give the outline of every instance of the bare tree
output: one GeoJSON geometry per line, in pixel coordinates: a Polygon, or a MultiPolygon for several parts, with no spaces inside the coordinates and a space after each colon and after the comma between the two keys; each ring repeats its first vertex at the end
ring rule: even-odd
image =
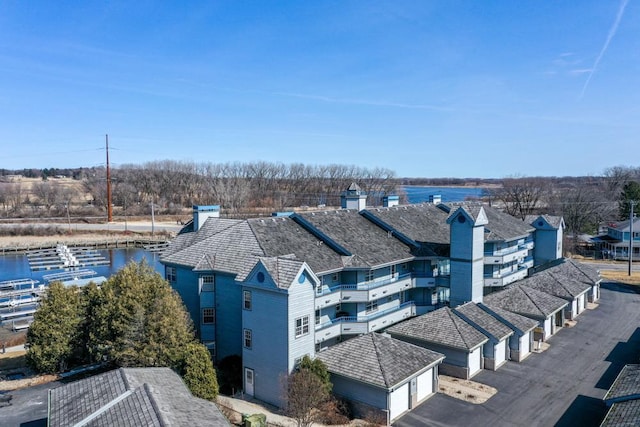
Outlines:
{"type": "Polygon", "coordinates": [[[62,193],[62,187],[54,183],[47,181],[42,181],[44,182],[36,183],[33,187],[33,193],[37,198],[37,202],[45,208],[48,214],[50,214],[52,208],[59,203],[62,193]]]}
{"type": "Polygon", "coordinates": [[[504,179],[502,187],[490,190],[490,196],[499,201],[504,205],[504,210],[511,215],[523,219],[528,215],[535,213],[536,209],[540,207],[544,193],[548,190],[544,180],[540,178],[534,177],[511,176],[504,179]]]}
{"type": "Polygon", "coordinates": [[[318,376],[308,369],[301,369],[286,377],[286,412],[288,416],[296,420],[298,427],[307,427],[317,420],[321,414],[318,408],[329,399],[329,394],[318,376]]]}

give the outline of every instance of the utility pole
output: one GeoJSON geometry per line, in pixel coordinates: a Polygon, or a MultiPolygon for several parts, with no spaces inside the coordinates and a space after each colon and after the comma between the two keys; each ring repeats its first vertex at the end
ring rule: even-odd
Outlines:
{"type": "Polygon", "coordinates": [[[629,242],[629,246],[628,269],[628,275],[631,276],[632,274],[632,267],[633,247],[633,243],[634,239],[633,232],[634,210],[635,201],[631,200],[630,203],[630,217],[629,234],[630,238],[629,242]]]}
{"type": "Polygon", "coordinates": [[[107,177],[106,175],[107,183],[107,206],[108,222],[113,222],[112,201],[111,180],[111,176],[109,158],[109,156],[108,133],[106,136],[106,171],[107,177]]]}

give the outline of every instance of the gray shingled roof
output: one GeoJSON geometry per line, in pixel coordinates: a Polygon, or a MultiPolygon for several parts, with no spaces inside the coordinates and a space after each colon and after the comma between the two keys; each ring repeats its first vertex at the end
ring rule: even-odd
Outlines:
{"type": "Polygon", "coordinates": [[[514,284],[501,291],[488,295],[484,297],[484,302],[490,305],[499,307],[522,315],[528,317],[539,319],[545,319],[552,314],[565,307],[568,303],[567,301],[557,297],[520,284],[514,284]]]}
{"type": "Polygon", "coordinates": [[[469,302],[457,307],[453,310],[455,314],[460,314],[473,325],[475,324],[487,332],[494,338],[499,341],[504,339],[513,334],[513,332],[510,328],[493,316],[486,312],[475,303],[473,302],[469,302]]]}
{"type": "Polygon", "coordinates": [[[49,423],[52,427],[73,425],[84,420],[88,420],[87,426],[97,427],[108,426],[185,426],[204,425],[229,426],[230,424],[213,403],[199,398],[193,397],[178,375],[168,368],[121,368],[67,384],[50,391],[49,423]]]}
{"type": "Polygon", "coordinates": [[[549,269],[534,274],[518,282],[518,283],[551,295],[571,301],[590,289],[590,286],[581,283],[570,277],[561,276],[556,270],[555,274],[549,269]]]}
{"type": "Polygon", "coordinates": [[[488,223],[485,227],[485,241],[511,241],[519,238],[524,237],[535,230],[532,226],[523,222],[523,221],[508,214],[485,204],[480,204],[477,202],[459,202],[455,203],[446,203],[451,207],[453,212],[456,206],[463,206],[469,209],[474,206],[482,206],[488,219],[488,223]]]}
{"type": "Polygon", "coordinates": [[[369,333],[343,342],[316,354],[317,358],[326,364],[328,371],[334,374],[366,383],[382,388],[389,389],[424,369],[443,360],[445,355],[377,333],[369,333]]]}
{"type": "Polygon", "coordinates": [[[563,218],[562,216],[556,216],[543,214],[541,215],[526,215],[524,221],[525,223],[535,227],[535,223],[541,216],[552,228],[558,229],[562,226],[563,218]]]}
{"type": "Polygon", "coordinates": [[[497,316],[508,322],[516,328],[522,333],[527,333],[537,327],[539,323],[538,321],[504,309],[494,305],[482,302],[478,306],[485,310],[493,316],[497,316]]]}
{"type": "Polygon", "coordinates": [[[203,271],[214,270],[236,274],[239,280],[243,280],[255,263],[258,256],[266,256],[246,221],[238,221],[230,224],[227,219],[223,224],[218,224],[219,218],[208,218],[202,230],[196,232],[191,244],[180,250],[166,252],[161,259],[162,263],[175,264],[191,267],[197,271],[203,271]]]}
{"type": "Polygon", "coordinates": [[[600,427],[637,427],[640,423],[640,400],[632,400],[630,401],[622,402],[613,404],[602,423],[601,422],[600,427]]]}
{"type": "Polygon", "coordinates": [[[365,265],[356,266],[373,268],[377,266],[413,259],[410,248],[362,216],[356,210],[342,210],[306,213],[300,215],[332,240],[345,248],[353,255],[364,261],[365,265]]]}
{"type": "Polygon", "coordinates": [[[276,218],[252,219],[247,221],[266,257],[275,257],[293,254],[298,260],[306,262],[316,274],[339,270],[344,266],[341,256],[327,245],[323,243],[316,237],[307,231],[301,226],[288,217],[280,217],[276,218]]]}
{"type": "Polygon", "coordinates": [[[474,327],[452,312],[449,307],[444,307],[420,316],[409,319],[388,328],[386,331],[393,335],[397,335],[426,342],[442,345],[449,347],[470,351],[487,342],[488,338],[474,327]]]}
{"type": "Polygon", "coordinates": [[[271,257],[269,258],[260,258],[260,260],[271,277],[279,288],[288,289],[305,263],[291,258],[283,257],[271,257]]]}
{"type": "Polygon", "coordinates": [[[640,399],[640,364],[626,364],[623,368],[610,388],[604,398],[604,400],[628,400],[629,398],[640,399]]]}
{"type": "Polygon", "coordinates": [[[415,205],[397,206],[385,208],[368,208],[367,211],[394,229],[407,236],[417,242],[447,245],[450,243],[450,237],[449,226],[445,223],[448,215],[445,211],[432,204],[419,204],[415,205]]]}
{"type": "Polygon", "coordinates": [[[578,280],[582,281],[582,275],[586,277],[585,283],[592,285],[596,284],[601,281],[601,277],[598,269],[586,263],[582,263],[571,259],[565,258],[564,263],[559,265],[557,270],[562,271],[567,273],[565,274],[574,274],[574,278],[578,280]]]}

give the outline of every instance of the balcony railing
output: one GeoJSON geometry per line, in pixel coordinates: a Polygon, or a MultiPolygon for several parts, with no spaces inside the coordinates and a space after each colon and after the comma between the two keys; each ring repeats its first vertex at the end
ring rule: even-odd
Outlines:
{"type": "Polygon", "coordinates": [[[358,316],[342,316],[323,323],[316,326],[316,342],[320,342],[327,339],[344,334],[356,334],[365,333],[384,328],[407,318],[414,316],[416,311],[415,304],[413,301],[408,301],[397,306],[366,315],[358,316]]]}
{"type": "Polygon", "coordinates": [[[522,267],[511,272],[507,272],[502,274],[497,274],[492,277],[484,277],[484,286],[489,287],[500,287],[505,286],[516,281],[524,278],[528,276],[528,268],[522,267]]]}

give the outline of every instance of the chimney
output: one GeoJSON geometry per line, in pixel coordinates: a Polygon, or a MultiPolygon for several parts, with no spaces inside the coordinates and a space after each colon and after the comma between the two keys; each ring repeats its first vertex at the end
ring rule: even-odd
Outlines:
{"type": "Polygon", "coordinates": [[[391,195],[387,196],[383,196],[383,207],[391,207],[399,205],[399,196],[395,195],[391,195]]]}
{"type": "Polygon", "coordinates": [[[441,203],[442,199],[441,195],[429,195],[429,203],[431,203],[435,205],[437,205],[441,203]]]}
{"type": "Polygon", "coordinates": [[[356,209],[359,211],[366,209],[366,201],[367,195],[355,182],[350,185],[348,189],[343,192],[341,196],[341,205],[342,209],[356,209]]]}
{"type": "Polygon", "coordinates": [[[203,206],[197,205],[193,205],[193,225],[194,231],[198,231],[200,229],[207,219],[213,217],[218,218],[220,215],[220,205],[209,205],[203,206]]]}

